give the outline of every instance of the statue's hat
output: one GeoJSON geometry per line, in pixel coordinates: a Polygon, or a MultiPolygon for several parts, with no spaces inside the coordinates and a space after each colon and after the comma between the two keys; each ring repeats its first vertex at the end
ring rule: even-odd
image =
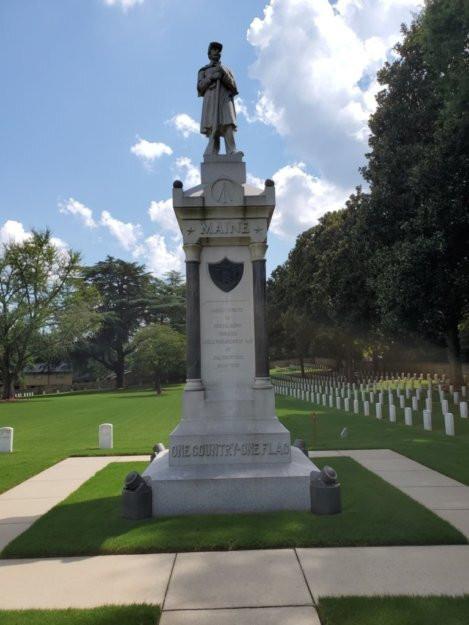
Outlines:
{"type": "Polygon", "coordinates": [[[217,42],[210,42],[210,43],[208,47],[208,54],[212,48],[215,48],[219,50],[220,52],[223,48],[223,46],[221,43],[217,42]]]}

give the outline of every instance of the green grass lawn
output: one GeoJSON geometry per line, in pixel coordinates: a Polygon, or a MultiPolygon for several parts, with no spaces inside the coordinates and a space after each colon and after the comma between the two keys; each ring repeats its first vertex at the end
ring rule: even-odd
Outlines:
{"type": "MultiPolygon", "coordinates": [[[[89,455],[149,453],[156,442],[168,443],[169,434],[179,421],[182,409],[182,385],[167,387],[160,397],[150,390],[132,390],[116,392],[82,393],[41,397],[13,402],[0,402],[0,426],[14,426],[14,454],[0,454],[0,493],[12,487],[51,465],[71,455],[89,455]],[[98,449],[98,424],[111,421],[114,425],[114,449],[107,452],[98,449]]],[[[469,421],[455,417],[456,437],[445,436],[441,414],[435,408],[432,432],[425,432],[418,416],[414,416],[415,425],[411,427],[404,426],[402,410],[397,409],[398,423],[389,423],[386,412],[382,421],[329,408],[317,407],[297,399],[279,396],[276,401],[278,415],[292,435],[292,439],[303,438],[309,448],[313,448],[311,414],[314,408],[318,416],[316,449],[390,448],[464,483],[469,484],[469,421]],[[340,439],[340,432],[346,425],[349,433],[348,438],[340,439]]]]}
{"type": "Polygon", "coordinates": [[[168,443],[169,434],[179,421],[181,414],[182,387],[178,385],[165,388],[162,395],[158,396],[151,390],[135,390],[115,392],[83,393],[41,397],[13,402],[0,402],[0,427],[9,426],[14,428],[14,452],[10,454],[0,454],[0,493],[25,480],[53,464],[71,455],[90,455],[151,453],[153,445],[158,442],[168,443]],[[98,425],[107,422],[114,423],[114,449],[108,451],[98,450],[98,425]]]}
{"type": "Polygon", "coordinates": [[[158,606],[133,604],[128,606],[108,606],[91,609],[38,610],[0,610],[0,624],[5,625],[130,625],[157,625],[161,611],[158,606]]]}
{"type": "MultiPolygon", "coordinates": [[[[468,542],[456,529],[413,500],[349,458],[334,458],[328,460],[338,472],[342,488],[342,514],[321,517],[307,512],[288,511],[271,513],[181,516],[137,521],[125,520],[121,515],[121,494],[124,477],[132,469],[143,471],[147,463],[113,463],[99,472],[74,493],[38,520],[32,527],[9,544],[2,553],[2,557],[17,558],[159,552],[222,550],[325,546],[462,544],[468,542]]],[[[322,458],[318,463],[322,467],[328,461],[322,458]]]]}
{"type": "Polygon", "coordinates": [[[469,625],[469,595],[461,597],[409,597],[405,596],[383,597],[359,597],[325,598],[320,599],[318,609],[322,625],[469,625]]]}

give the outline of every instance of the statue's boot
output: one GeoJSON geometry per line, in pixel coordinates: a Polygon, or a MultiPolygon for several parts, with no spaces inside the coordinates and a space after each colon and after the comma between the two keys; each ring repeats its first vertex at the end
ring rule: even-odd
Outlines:
{"type": "Polygon", "coordinates": [[[232,125],[224,126],[224,132],[223,134],[225,142],[226,154],[236,154],[241,153],[236,146],[234,134],[234,128],[232,125]]]}
{"type": "Polygon", "coordinates": [[[220,136],[218,133],[214,135],[212,134],[210,135],[208,144],[206,149],[204,152],[204,156],[211,155],[215,155],[219,153],[220,145],[220,136]]]}

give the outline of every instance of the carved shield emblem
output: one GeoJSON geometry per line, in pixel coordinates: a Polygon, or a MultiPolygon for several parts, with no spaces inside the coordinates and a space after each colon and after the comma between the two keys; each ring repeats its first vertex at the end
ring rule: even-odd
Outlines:
{"type": "Polygon", "coordinates": [[[244,269],[244,263],[238,263],[230,261],[227,257],[217,263],[210,263],[208,264],[210,276],[215,285],[224,292],[228,292],[234,289],[239,283],[242,278],[244,269]]]}

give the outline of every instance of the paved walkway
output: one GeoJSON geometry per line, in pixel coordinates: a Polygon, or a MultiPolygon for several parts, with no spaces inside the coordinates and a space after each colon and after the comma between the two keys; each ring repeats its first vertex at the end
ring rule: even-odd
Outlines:
{"type": "MultiPolygon", "coordinates": [[[[318,548],[196,553],[127,555],[27,560],[0,560],[0,609],[79,607],[90,607],[107,603],[156,602],[164,607],[161,625],[228,625],[320,625],[314,605],[321,596],[392,594],[416,594],[461,595],[469,592],[469,545],[420,547],[318,548]]],[[[359,450],[355,451],[312,452],[311,456],[349,456],[419,501],[469,535],[469,488],[398,454],[387,450],[359,450]]],[[[0,496],[0,546],[7,543],[106,464],[113,461],[145,460],[148,456],[122,457],[107,456],[96,458],[69,458],[0,496]]]]}

